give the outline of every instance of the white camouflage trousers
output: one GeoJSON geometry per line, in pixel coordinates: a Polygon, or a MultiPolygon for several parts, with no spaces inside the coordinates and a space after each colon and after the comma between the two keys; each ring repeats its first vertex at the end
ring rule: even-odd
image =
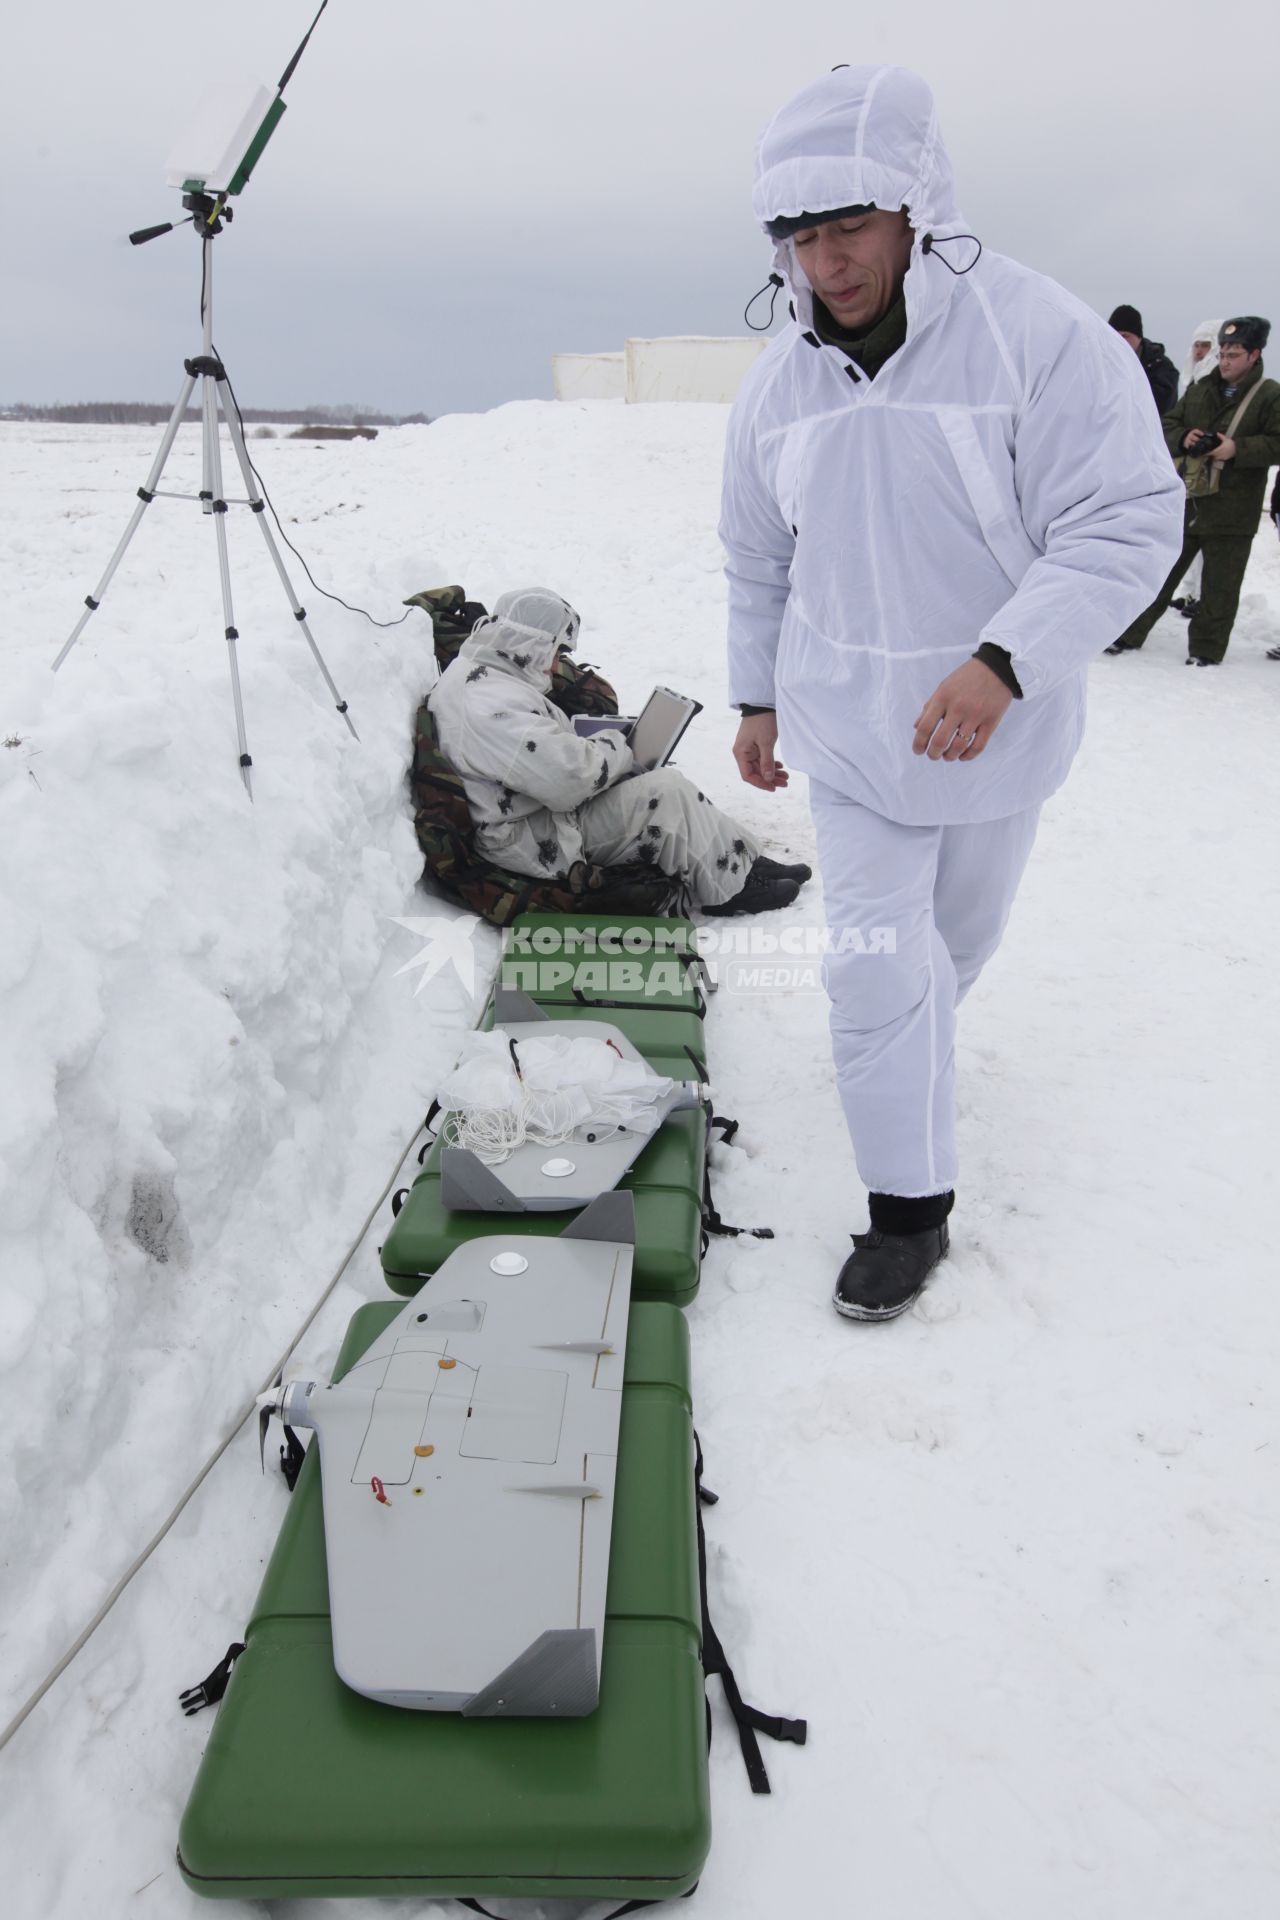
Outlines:
{"type": "Polygon", "coordinates": [[[674,767],[667,766],[623,779],[579,807],[576,814],[588,861],[609,865],[641,861],[687,883],[697,903],[720,906],[741,890],[760,844],[732,818],[718,808],[674,767]]]}
{"type": "Polygon", "coordinates": [[[813,779],[810,792],[831,944],[824,966],[837,1080],[861,1178],[869,1191],[910,1198],[945,1192],[956,1183],[955,1098],[955,1010],[999,944],[1035,837],[1040,807],[985,823],[915,827],[891,821],[813,779]]]}

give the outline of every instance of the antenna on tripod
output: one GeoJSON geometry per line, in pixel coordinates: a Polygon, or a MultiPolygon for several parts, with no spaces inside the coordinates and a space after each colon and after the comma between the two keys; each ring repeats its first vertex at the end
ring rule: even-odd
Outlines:
{"type": "Polygon", "coordinates": [[[315,27],[328,4],[328,0],[323,0],[311,24],[287,66],[277,85],[277,96],[282,95],[307,46],[315,27]]]}
{"type": "Polygon", "coordinates": [[[212,243],[234,217],[230,199],[242,192],[285,109],[283,94],[327,5],[324,0],[279,81],[274,95],[260,87],[248,105],[221,89],[206,102],[203,118],[185,137],[182,162],[169,165],[170,184],[181,184],[188,219],[137,230],[128,236],[133,245],[141,245],[189,223],[202,240],[202,345],[200,354],[184,361],[185,378],[145,484],[137,490],[139,503],[98,585],[85,599],[85,610],[52,664],[58,671],[102,600],[148,507],[158,497],[195,500],[214,524],[241,776],[251,799],[251,758],[248,750],[236,648],[239,638],[233,607],[226,518],[230,505],[247,505],[256,518],[292,611],[327,687],[352,736],[358,738],[348,710],[317,647],[265,515],[265,503],[245,445],[243,427],[223,364],[213,346],[212,243]],[[197,380],[201,384],[202,482],[198,495],[163,492],[158,485],[197,380]],[[248,497],[229,501],[224,494],[219,415],[225,422],[248,497]]]}
{"type": "MultiPolygon", "coordinates": [[[[206,209],[191,207],[193,197],[206,198],[208,190],[215,187],[221,200],[242,192],[285,110],[284,92],[329,1],[321,0],[321,5],[278,82],[274,98],[260,88],[235,128],[226,130],[232,134],[216,165],[192,169],[193,177],[182,180],[184,195],[183,205],[190,208],[194,224],[208,217],[206,209]],[[225,175],[224,185],[217,187],[225,175]]],[[[128,237],[134,246],[149,242],[187,222],[171,222],[131,232],[128,237]]],[[[226,95],[219,93],[210,96],[206,111],[221,112],[226,95]]],[[[201,128],[201,136],[207,138],[212,121],[201,128]]],[[[170,172],[186,172],[185,167],[170,168],[170,172]]],[[[214,218],[220,210],[215,199],[213,206],[214,218]]],[[[232,218],[230,207],[224,209],[228,221],[232,218]]]]}

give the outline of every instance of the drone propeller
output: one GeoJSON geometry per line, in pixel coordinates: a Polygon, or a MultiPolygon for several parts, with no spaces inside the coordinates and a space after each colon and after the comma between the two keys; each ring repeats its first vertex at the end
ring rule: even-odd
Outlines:
{"type": "Polygon", "coordinates": [[[278,1385],[267,1392],[258,1396],[258,1427],[261,1467],[265,1475],[265,1444],[270,1421],[273,1415],[281,1418],[284,1425],[285,1442],[279,1447],[280,1469],[292,1493],[306,1455],[297,1434],[284,1418],[283,1408],[286,1389],[278,1385]]]}
{"type": "Polygon", "coordinates": [[[265,1475],[265,1446],[271,1416],[279,1411],[281,1392],[278,1384],[257,1397],[260,1459],[262,1470],[265,1475]]]}

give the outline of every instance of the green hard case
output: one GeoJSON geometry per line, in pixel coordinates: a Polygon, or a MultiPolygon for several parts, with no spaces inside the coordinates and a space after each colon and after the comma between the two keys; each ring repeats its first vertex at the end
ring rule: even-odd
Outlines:
{"type": "MultiPolygon", "coordinates": [[[[633,1300],[662,1300],[683,1307],[695,1298],[699,1283],[706,1140],[706,1116],[700,1108],[670,1115],[619,1185],[635,1197],[636,1246],[632,1285],[633,1300]]],[[[496,1215],[447,1211],[440,1198],[439,1143],[431,1149],[380,1251],[387,1286],[399,1294],[414,1295],[457,1246],[470,1239],[495,1232],[496,1215]]],[[[695,1014],[679,1009],[629,1011],[548,1004],[548,1017],[577,1023],[599,1020],[617,1027],[660,1073],[672,1078],[691,1079],[702,1062],[700,1025],[695,1014]]],[[[572,1211],[519,1215],[518,1231],[558,1235],[574,1216],[572,1211]]],[[[515,1216],[502,1216],[515,1229],[515,1216]]]]}
{"type": "Polygon", "coordinates": [[[573,1005],[579,993],[585,1002],[612,1010],[620,1006],[643,1011],[682,1009],[700,1018],[705,1005],[698,980],[703,971],[693,923],[682,917],[579,912],[564,914],[532,912],[519,915],[508,928],[499,973],[499,985],[524,992],[545,1007],[573,1005]]]}
{"type": "MultiPolygon", "coordinates": [[[[242,1899],[415,1895],[665,1899],[686,1892],[698,1878],[710,1846],[707,1722],[701,1661],[688,1334],[677,1308],[658,1302],[633,1304],[629,1321],[599,1707],[576,1720],[475,1720],[385,1707],[346,1689],[333,1672],[318,1461],[309,1449],[180,1827],[177,1861],[186,1884],[204,1896],[242,1899]]],[[[339,1378],[400,1311],[401,1302],[367,1304],[354,1316],[335,1369],[339,1378]]]]}

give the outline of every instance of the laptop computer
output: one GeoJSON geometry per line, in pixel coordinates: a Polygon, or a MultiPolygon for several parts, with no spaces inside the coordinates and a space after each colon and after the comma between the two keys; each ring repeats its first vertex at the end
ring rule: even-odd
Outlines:
{"type": "Polygon", "coordinates": [[[606,729],[621,731],[631,748],[637,771],[649,771],[668,762],[693,717],[703,710],[700,702],[666,688],[655,688],[638,716],[604,715],[575,715],[573,721],[574,730],[582,737],[588,737],[606,729]]]}
{"type": "Polygon", "coordinates": [[[655,687],[644,707],[628,731],[626,738],[638,770],[649,771],[668,762],[691,721],[702,709],[701,702],[664,687],[655,687]]]}

